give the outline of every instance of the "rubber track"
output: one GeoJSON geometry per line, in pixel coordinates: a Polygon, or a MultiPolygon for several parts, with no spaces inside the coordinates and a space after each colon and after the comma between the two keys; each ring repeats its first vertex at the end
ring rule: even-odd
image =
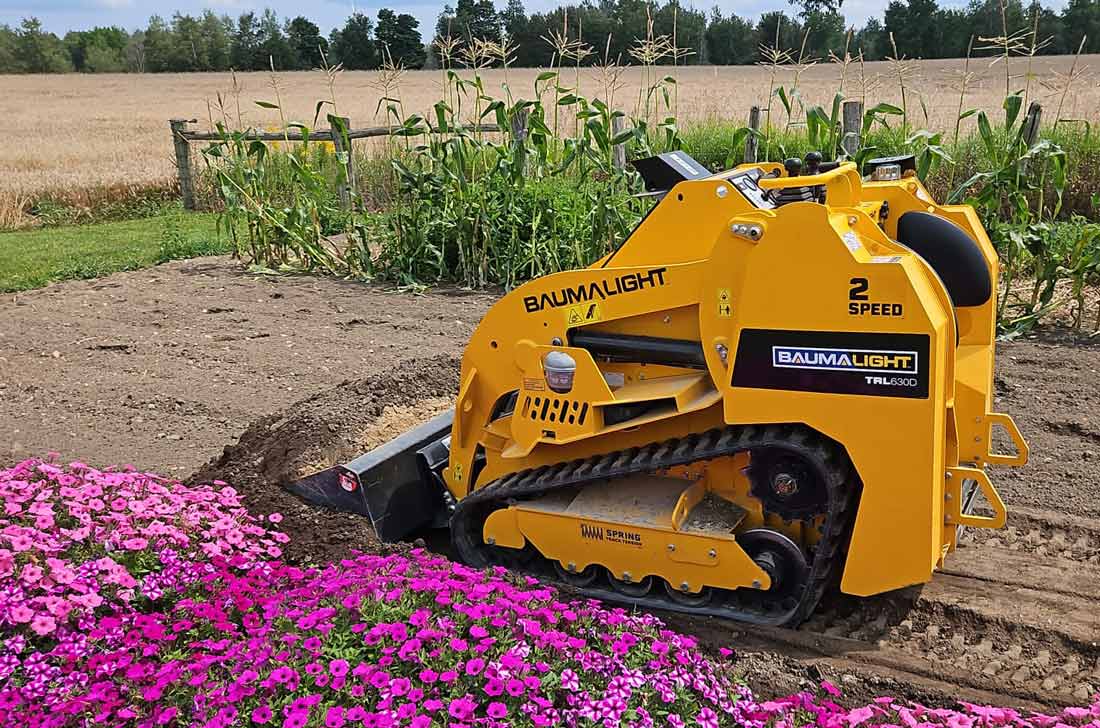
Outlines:
{"type": "MultiPolygon", "coordinates": [[[[458,502],[451,519],[452,540],[461,559],[479,569],[492,565],[494,548],[482,543],[483,523],[488,514],[517,500],[540,496],[554,490],[652,472],[763,448],[777,448],[802,457],[814,465],[827,486],[828,506],[821,538],[815,546],[809,577],[802,595],[795,606],[785,609],[767,598],[767,593],[749,589],[722,591],[710,605],[699,607],[686,606],[663,596],[630,597],[609,588],[569,586],[586,596],[648,608],[735,619],[747,623],[793,627],[807,619],[838,573],[843,562],[860,490],[859,482],[843,447],[802,425],[792,425],[730,426],[676,439],[512,473],[482,487],[458,502]]],[[[554,579],[553,569],[543,569],[537,576],[554,579]]]]}

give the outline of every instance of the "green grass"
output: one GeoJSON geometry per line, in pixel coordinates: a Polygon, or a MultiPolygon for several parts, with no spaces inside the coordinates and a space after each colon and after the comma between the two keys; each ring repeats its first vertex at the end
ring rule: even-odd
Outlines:
{"type": "Polygon", "coordinates": [[[216,215],[209,213],[185,213],[176,211],[158,216],[127,221],[0,233],[0,292],[20,291],[40,287],[58,280],[96,278],[113,272],[143,268],[172,260],[231,252],[230,241],[219,239],[216,229],[216,215]]]}

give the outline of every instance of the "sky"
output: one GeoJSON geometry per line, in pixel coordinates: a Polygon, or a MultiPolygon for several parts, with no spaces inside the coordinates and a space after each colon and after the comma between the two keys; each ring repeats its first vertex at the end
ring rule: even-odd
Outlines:
{"type": "MultiPolygon", "coordinates": [[[[325,35],[333,28],[343,24],[344,19],[355,10],[374,17],[380,7],[388,7],[399,13],[409,13],[420,21],[422,34],[429,35],[446,0],[395,0],[383,3],[345,0],[318,0],[304,4],[298,0],[271,0],[255,2],[248,0],[0,0],[0,24],[17,25],[23,17],[34,16],[40,19],[47,30],[63,35],[68,30],[84,29],[99,25],[118,25],[131,31],[146,24],[150,15],[159,14],[169,18],[176,11],[196,15],[209,8],[235,17],[243,12],[271,7],[282,19],[303,14],[319,25],[325,35]]],[[[781,9],[790,12],[792,8],[786,0],[685,0],[684,4],[707,10],[716,5],[725,13],[733,11],[743,17],[756,17],[769,10],[781,9]]],[[[861,27],[868,17],[881,15],[889,0],[844,0],[842,11],[850,25],[861,27]]],[[[560,4],[543,0],[525,0],[524,4],[528,13],[549,10],[560,4]]],[[[1045,5],[1060,9],[1065,0],[1046,0],[1045,5]]],[[[964,0],[940,0],[943,6],[964,5],[964,0]]],[[[497,7],[502,8],[506,2],[497,2],[497,7]]]]}

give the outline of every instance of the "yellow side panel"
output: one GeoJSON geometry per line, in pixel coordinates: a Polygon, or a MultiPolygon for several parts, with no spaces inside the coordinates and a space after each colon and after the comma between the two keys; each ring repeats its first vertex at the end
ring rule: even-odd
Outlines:
{"type": "Polygon", "coordinates": [[[756,245],[731,238],[715,246],[702,293],[700,331],[713,376],[724,386],[724,417],[731,424],[802,422],[838,442],[846,449],[864,486],[841,587],[845,592],[865,595],[927,581],[939,558],[942,526],[945,412],[949,394],[949,351],[954,338],[953,321],[944,314],[943,291],[928,280],[923,266],[910,255],[892,256],[880,263],[867,251],[868,244],[889,245],[863,215],[833,214],[818,204],[798,204],[785,207],[783,215],[764,220],[766,232],[756,245]],[[810,391],[798,387],[733,386],[730,380],[744,360],[738,360],[738,344],[747,330],[773,332],[775,340],[808,335],[819,337],[825,347],[859,333],[899,335],[926,342],[928,371],[918,372],[928,383],[927,397],[891,396],[810,391]],[[864,279],[870,300],[894,306],[892,316],[851,315],[848,306],[853,279],[864,279]],[[707,305],[727,289],[732,293],[732,315],[722,316],[717,305],[707,305]],[[718,342],[728,346],[727,365],[714,352],[718,342]],[[837,245],[836,235],[845,236],[846,244],[837,245]]]}

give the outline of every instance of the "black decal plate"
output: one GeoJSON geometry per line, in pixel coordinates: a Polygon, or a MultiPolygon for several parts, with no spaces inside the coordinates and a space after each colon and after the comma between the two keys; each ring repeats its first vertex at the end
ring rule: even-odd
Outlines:
{"type": "Polygon", "coordinates": [[[796,331],[757,329],[743,329],[740,335],[731,384],[738,387],[911,398],[927,398],[929,394],[929,336],[921,334],[796,331]]]}

